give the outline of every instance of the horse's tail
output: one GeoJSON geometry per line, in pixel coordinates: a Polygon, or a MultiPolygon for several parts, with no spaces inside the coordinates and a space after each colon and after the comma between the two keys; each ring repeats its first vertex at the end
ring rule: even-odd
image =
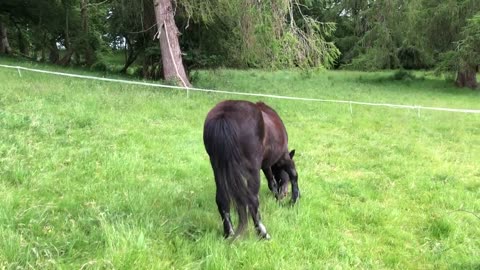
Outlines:
{"type": "Polygon", "coordinates": [[[241,155],[239,135],[239,127],[234,121],[230,121],[221,116],[216,118],[207,120],[204,127],[204,143],[207,151],[210,157],[211,164],[214,171],[217,189],[227,195],[230,200],[233,201],[239,217],[239,224],[236,230],[236,235],[240,235],[248,222],[247,211],[247,207],[252,204],[252,194],[248,188],[247,181],[250,174],[241,155]]]}

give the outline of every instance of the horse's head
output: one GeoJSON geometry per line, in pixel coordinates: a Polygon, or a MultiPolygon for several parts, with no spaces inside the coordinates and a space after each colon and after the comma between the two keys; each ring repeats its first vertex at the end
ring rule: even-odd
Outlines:
{"type": "Polygon", "coordinates": [[[275,181],[277,181],[277,185],[278,189],[277,194],[277,199],[283,199],[287,195],[288,191],[288,183],[291,182],[292,184],[292,200],[294,203],[298,199],[299,193],[297,184],[298,176],[293,158],[295,154],[295,149],[284,155],[279,161],[272,166],[272,171],[274,175],[275,181]]]}
{"type": "Polygon", "coordinates": [[[275,180],[277,184],[277,190],[275,194],[275,197],[279,200],[281,200],[288,195],[288,184],[290,181],[289,175],[287,173],[284,169],[272,169],[272,172],[274,175],[275,180]]]}

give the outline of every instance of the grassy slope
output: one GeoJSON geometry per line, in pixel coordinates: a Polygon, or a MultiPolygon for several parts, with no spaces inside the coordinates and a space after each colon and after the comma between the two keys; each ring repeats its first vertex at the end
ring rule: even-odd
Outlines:
{"type": "MultiPolygon", "coordinates": [[[[260,269],[381,268],[414,269],[439,268],[478,269],[480,265],[480,219],[462,210],[480,213],[480,115],[472,115],[422,111],[419,118],[416,111],[382,108],[354,106],[352,116],[348,105],[262,99],[278,110],[289,131],[291,147],[297,149],[297,162],[302,199],[294,209],[275,202],[263,182],[261,192],[261,214],[273,240],[266,242],[258,241],[251,226],[242,240],[231,243],[222,240],[220,219],[215,206],[213,177],[202,143],[203,120],[209,109],[220,100],[233,97],[225,95],[193,93],[188,100],[183,92],[57,77],[24,72],[20,79],[16,71],[0,69],[0,267],[69,268],[155,268],[260,269]]],[[[197,86],[307,97],[331,98],[479,109],[480,93],[449,88],[443,81],[430,78],[407,83],[383,80],[387,73],[322,72],[307,78],[295,72],[231,71],[201,72],[197,86]]],[[[0,59],[0,63],[15,63],[7,59],[0,59]]]]}

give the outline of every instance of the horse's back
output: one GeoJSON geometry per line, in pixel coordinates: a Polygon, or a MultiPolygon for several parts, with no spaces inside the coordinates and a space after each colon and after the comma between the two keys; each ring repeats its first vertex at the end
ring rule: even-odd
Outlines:
{"type": "Polygon", "coordinates": [[[259,112],[253,103],[246,101],[226,100],[219,103],[214,107],[210,111],[207,115],[207,121],[217,118],[223,117],[227,117],[234,121],[242,120],[240,116],[244,115],[253,115],[259,112]]]}

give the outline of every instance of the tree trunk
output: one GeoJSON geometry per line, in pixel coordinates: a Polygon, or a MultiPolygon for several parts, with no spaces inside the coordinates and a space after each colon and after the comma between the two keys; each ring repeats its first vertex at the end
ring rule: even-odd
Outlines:
{"type": "Polygon", "coordinates": [[[64,44],[66,49],[70,49],[71,44],[70,44],[69,21],[69,10],[66,6],[65,9],[65,31],[65,44],[64,44]]]}
{"type": "Polygon", "coordinates": [[[85,58],[87,66],[91,66],[95,62],[95,58],[93,50],[90,43],[89,35],[88,14],[88,0],[81,0],[81,11],[82,27],[84,42],[85,58]]]}
{"type": "Polygon", "coordinates": [[[0,21],[0,53],[5,54],[10,54],[11,52],[12,51],[8,41],[7,30],[7,28],[5,24],[0,21]]]}
{"type": "Polygon", "coordinates": [[[474,89],[478,88],[478,84],[476,78],[476,67],[472,67],[468,65],[465,66],[465,67],[457,72],[457,76],[455,84],[459,87],[468,87],[474,89]]]}
{"type": "Polygon", "coordinates": [[[125,62],[124,66],[120,71],[120,73],[126,73],[129,66],[137,59],[138,53],[139,52],[135,52],[135,50],[132,44],[131,43],[129,38],[125,36],[125,43],[126,41],[125,48],[125,62]]]}
{"type": "Polygon", "coordinates": [[[164,77],[167,80],[179,81],[183,87],[190,87],[191,85],[187,77],[181,56],[181,52],[178,37],[179,32],[177,26],[176,28],[174,17],[171,0],[153,0],[156,20],[157,24],[157,28],[160,34],[159,39],[161,51],[164,77]]]}

